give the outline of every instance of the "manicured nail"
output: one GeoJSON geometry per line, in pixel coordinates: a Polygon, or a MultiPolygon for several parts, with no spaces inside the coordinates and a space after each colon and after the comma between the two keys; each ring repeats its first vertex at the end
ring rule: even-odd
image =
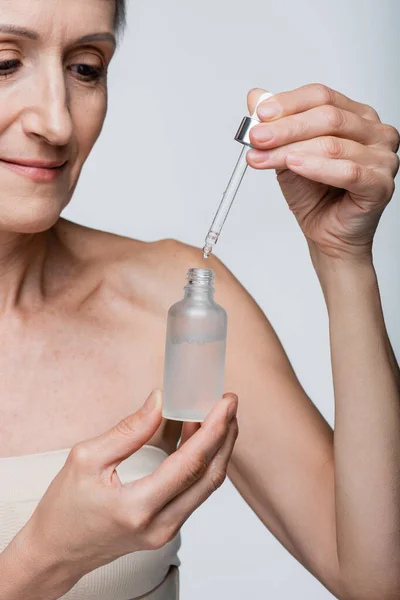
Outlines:
{"type": "Polygon", "coordinates": [[[263,103],[258,107],[257,112],[260,118],[263,119],[270,119],[276,117],[280,114],[281,111],[280,107],[277,103],[271,102],[267,102],[269,103],[263,103]]]}
{"type": "Polygon", "coordinates": [[[161,390],[157,389],[154,389],[144,404],[142,408],[142,412],[146,414],[153,412],[160,404],[162,401],[162,395],[161,390]]]}
{"type": "Polygon", "coordinates": [[[286,158],[287,162],[295,166],[302,166],[304,163],[304,158],[302,155],[298,154],[291,154],[289,153],[286,158]]]}
{"type": "Polygon", "coordinates": [[[259,164],[263,163],[267,161],[270,155],[271,154],[267,151],[261,151],[256,149],[252,149],[247,152],[247,156],[251,161],[251,162],[259,164]]]}
{"type": "Polygon", "coordinates": [[[271,141],[274,137],[274,132],[272,128],[268,126],[262,125],[256,125],[251,131],[251,138],[257,143],[261,143],[271,141]]]}

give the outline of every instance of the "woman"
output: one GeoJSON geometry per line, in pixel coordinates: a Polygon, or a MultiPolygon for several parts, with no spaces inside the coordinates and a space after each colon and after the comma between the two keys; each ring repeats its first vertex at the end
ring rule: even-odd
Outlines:
{"type": "MultiPolygon", "coordinates": [[[[81,227],[58,218],[73,193],[82,167],[101,130],[107,108],[106,69],[113,55],[115,26],[123,8],[122,0],[69,0],[68,4],[37,0],[26,9],[25,0],[0,0],[0,152],[1,378],[0,439],[1,513],[0,598],[7,600],[68,598],[106,600],[177,598],[178,530],[184,520],[222,482],[237,434],[235,395],[225,395],[198,432],[196,426],[186,426],[181,447],[174,453],[180,433],[178,425],[161,421],[161,395],[153,391],[143,409],[139,408],[149,389],[162,385],[166,309],[181,295],[182,275],[188,267],[203,266],[201,251],[170,240],[148,244],[81,227]]],[[[239,434],[228,472],[237,488],[280,542],[338,598],[392,600],[400,595],[399,485],[400,445],[399,372],[385,329],[371,254],[372,239],[381,213],[393,194],[399,136],[395,129],[381,123],[375,111],[321,85],[312,85],[275,96],[258,108],[263,123],[253,130],[248,162],[257,169],[276,168],[282,190],[305,235],[329,311],[336,410],[335,435],[301,388],[268,321],[245,290],[215,257],[209,262],[218,279],[218,297],[230,314],[230,329],[227,359],[227,387],[240,395],[239,434]]],[[[260,92],[254,89],[248,98],[252,110],[260,92]]]]}

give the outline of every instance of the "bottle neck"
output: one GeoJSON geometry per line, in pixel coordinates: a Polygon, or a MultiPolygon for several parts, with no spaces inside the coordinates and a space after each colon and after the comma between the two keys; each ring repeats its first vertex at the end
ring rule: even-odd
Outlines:
{"type": "Polygon", "coordinates": [[[184,289],[185,291],[185,298],[198,298],[203,300],[207,299],[212,300],[215,292],[213,285],[214,277],[214,271],[207,269],[190,269],[187,274],[187,283],[184,289]]]}

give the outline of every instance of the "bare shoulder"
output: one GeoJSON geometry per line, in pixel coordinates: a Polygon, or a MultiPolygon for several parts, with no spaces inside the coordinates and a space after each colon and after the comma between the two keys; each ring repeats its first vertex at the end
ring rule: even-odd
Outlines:
{"type": "Polygon", "coordinates": [[[134,239],[86,227],[60,218],[54,230],[59,241],[67,252],[79,266],[76,287],[82,288],[84,294],[91,294],[91,299],[107,297],[108,302],[111,296],[141,306],[150,312],[164,314],[167,306],[178,300],[182,294],[187,270],[193,267],[201,267],[204,261],[200,250],[172,239],[166,239],[149,242],[134,239]]]}
{"type": "Polygon", "coordinates": [[[226,380],[229,389],[240,390],[248,384],[248,375],[256,365],[262,364],[282,373],[285,378],[292,379],[294,374],[287,357],[277,336],[267,317],[256,301],[225,264],[213,254],[208,260],[204,260],[201,249],[172,240],[162,240],[154,245],[150,260],[153,267],[147,272],[156,274],[162,283],[164,310],[182,297],[182,289],[185,283],[185,276],[189,268],[209,268],[215,272],[215,300],[224,307],[228,314],[228,334],[226,380]]]}
{"type": "Polygon", "coordinates": [[[228,310],[240,306],[243,311],[245,302],[253,303],[251,297],[228,268],[215,256],[211,256],[208,260],[204,259],[200,248],[172,239],[164,239],[156,242],[145,244],[140,253],[132,253],[120,265],[123,269],[131,267],[135,269],[135,279],[137,283],[141,282],[146,290],[158,291],[161,295],[159,299],[162,307],[169,306],[182,296],[188,270],[192,268],[203,268],[212,269],[216,276],[216,299],[226,306],[228,310]]]}
{"type": "Polygon", "coordinates": [[[175,240],[167,239],[154,243],[143,262],[145,272],[144,277],[150,277],[153,281],[146,280],[146,289],[157,289],[161,297],[157,299],[158,306],[164,315],[169,306],[182,298],[187,272],[190,268],[205,268],[212,269],[215,274],[215,300],[224,307],[228,314],[229,326],[229,335],[228,339],[229,353],[236,355],[235,363],[244,354],[248,354],[250,344],[264,348],[263,352],[275,360],[279,355],[282,359],[281,348],[277,337],[266,316],[257,303],[231,271],[219,258],[212,255],[205,261],[201,249],[175,240]]]}
{"type": "Polygon", "coordinates": [[[57,235],[70,252],[90,271],[95,273],[95,278],[101,280],[103,287],[124,299],[141,305],[147,310],[164,316],[168,307],[182,297],[187,271],[191,268],[210,268],[216,273],[216,300],[226,308],[232,318],[231,322],[242,322],[244,313],[253,315],[253,319],[267,321],[255,302],[228,268],[216,257],[212,255],[208,260],[204,260],[201,249],[173,239],[164,239],[151,242],[147,242],[89,228],[62,219],[57,227],[57,235]]]}
{"type": "Polygon", "coordinates": [[[118,258],[130,253],[144,245],[145,243],[122,236],[78,224],[64,219],[60,219],[54,229],[57,237],[63,245],[77,260],[83,264],[87,264],[94,262],[100,265],[105,265],[117,261],[118,258]]]}
{"type": "Polygon", "coordinates": [[[275,374],[279,371],[285,373],[285,377],[293,377],[290,365],[273,328],[257,303],[224,263],[213,255],[206,261],[203,257],[201,249],[172,239],[164,239],[152,242],[145,242],[83,227],[65,222],[59,235],[68,246],[86,265],[83,270],[91,273],[84,283],[86,297],[90,297],[89,314],[100,318],[102,323],[110,323],[110,327],[126,328],[139,326],[149,335],[164,335],[166,317],[169,307],[183,297],[187,271],[191,268],[211,268],[215,273],[215,299],[228,313],[227,383],[230,389],[241,391],[243,371],[250,373],[255,365],[268,365],[274,369],[275,374]]]}

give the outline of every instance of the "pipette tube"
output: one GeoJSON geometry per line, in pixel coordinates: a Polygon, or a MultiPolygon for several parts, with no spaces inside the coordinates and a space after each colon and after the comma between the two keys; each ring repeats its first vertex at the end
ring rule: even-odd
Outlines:
{"type": "Polygon", "coordinates": [[[223,195],[223,197],[213,221],[205,241],[205,245],[203,249],[204,258],[208,258],[212,250],[213,246],[217,243],[219,235],[221,231],[230,210],[247,168],[246,154],[248,150],[248,146],[244,146],[230,179],[227,187],[223,195]]]}
{"type": "Polygon", "coordinates": [[[248,150],[251,146],[249,134],[251,129],[256,125],[260,124],[257,114],[257,109],[260,103],[274,95],[269,92],[264,92],[259,98],[253,114],[249,117],[244,117],[236,135],[235,140],[239,141],[243,146],[241,153],[224,194],[211,226],[207,235],[203,249],[203,256],[207,259],[211,253],[213,248],[217,242],[223,226],[230,210],[246,171],[247,165],[246,155],[248,150]]]}

